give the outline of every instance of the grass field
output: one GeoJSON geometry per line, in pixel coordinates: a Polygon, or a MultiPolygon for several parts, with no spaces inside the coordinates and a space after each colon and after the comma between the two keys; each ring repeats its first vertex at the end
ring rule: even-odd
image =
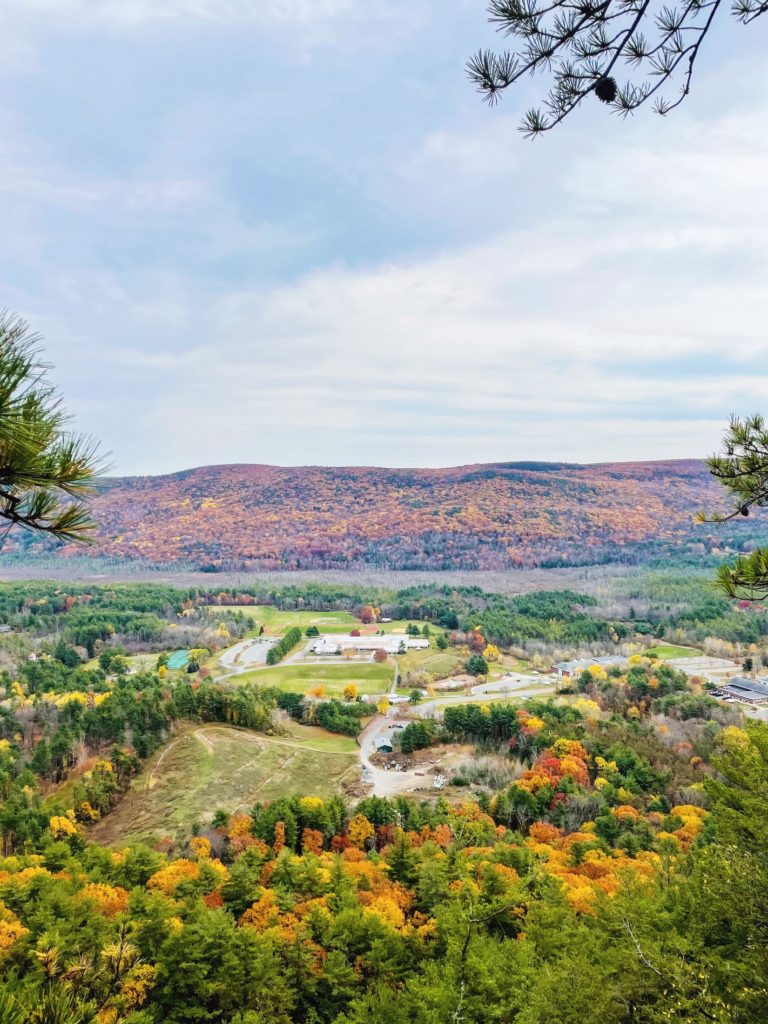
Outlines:
{"type": "Polygon", "coordinates": [[[342,611],[283,611],[273,606],[214,606],[210,608],[214,613],[227,611],[235,608],[254,620],[254,627],[263,626],[266,635],[278,635],[297,625],[303,631],[314,625],[323,633],[345,633],[354,628],[360,628],[360,621],[349,613],[342,611]]]}
{"type": "Polygon", "coordinates": [[[508,654],[502,654],[500,661],[491,664],[491,676],[500,675],[510,671],[517,672],[530,672],[530,662],[516,658],[508,654]]]}
{"type": "Polygon", "coordinates": [[[551,700],[558,704],[573,703],[579,696],[558,695],[554,692],[544,691],[538,688],[524,688],[516,691],[512,694],[485,694],[477,696],[471,696],[460,702],[448,699],[436,700],[433,706],[435,710],[443,710],[447,707],[460,705],[461,703],[482,705],[492,703],[499,703],[513,705],[521,705],[528,699],[547,701],[551,700]]]}
{"type": "Polygon", "coordinates": [[[357,747],[353,739],[293,724],[289,735],[273,739],[250,732],[219,725],[192,727],[172,740],[162,751],[154,755],[115,810],[93,828],[91,836],[101,843],[112,845],[167,836],[182,837],[189,834],[193,823],[209,821],[215,810],[246,811],[257,801],[295,794],[325,796],[338,792],[344,779],[354,780],[358,773],[357,747]]]}
{"type": "MultiPolygon", "coordinates": [[[[432,646],[425,650],[411,650],[407,654],[398,656],[398,664],[402,675],[409,671],[427,671],[437,680],[448,677],[458,668],[462,668],[465,657],[459,654],[456,648],[449,647],[442,651],[435,647],[433,642],[432,646]]],[[[503,675],[509,671],[527,671],[528,664],[508,655],[503,655],[501,661],[489,663],[489,678],[493,679],[503,675]]]]}
{"type": "Polygon", "coordinates": [[[660,645],[648,649],[643,653],[649,656],[653,656],[663,659],[669,659],[695,657],[703,653],[698,649],[673,645],[660,645]]]}
{"type": "Polygon", "coordinates": [[[406,654],[398,656],[398,663],[401,675],[409,671],[427,671],[437,679],[445,678],[461,665],[462,660],[455,648],[448,648],[442,651],[432,645],[429,649],[417,650],[410,650],[406,654]]]}
{"type": "Polygon", "coordinates": [[[275,686],[282,690],[302,693],[320,685],[324,686],[324,696],[340,696],[345,686],[351,683],[356,684],[360,694],[380,693],[389,689],[395,670],[390,662],[381,664],[373,663],[346,664],[342,661],[331,664],[278,666],[245,673],[232,677],[230,681],[235,684],[252,683],[261,686],[275,686]]]}
{"type": "MultiPolygon", "coordinates": [[[[281,635],[294,626],[304,631],[311,626],[316,626],[320,632],[325,634],[346,633],[353,629],[359,629],[362,635],[372,635],[382,630],[386,633],[404,633],[409,620],[394,620],[390,622],[363,625],[353,614],[343,611],[284,611],[272,606],[247,605],[239,606],[211,605],[210,610],[215,613],[235,609],[242,612],[253,620],[254,628],[264,625],[265,635],[281,635]]],[[[434,633],[437,627],[431,627],[434,633]]]]}

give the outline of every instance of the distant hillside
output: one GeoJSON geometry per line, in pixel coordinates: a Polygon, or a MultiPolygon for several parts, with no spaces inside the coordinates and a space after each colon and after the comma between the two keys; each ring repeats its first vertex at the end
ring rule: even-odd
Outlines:
{"type": "MultiPolygon", "coordinates": [[[[102,527],[93,554],[185,564],[208,569],[306,569],[374,567],[393,569],[483,569],[575,565],[614,561],[635,562],[666,554],[697,556],[720,547],[748,545],[761,526],[753,519],[722,527],[693,525],[693,513],[703,507],[722,506],[724,495],[698,460],[664,462],[581,465],[534,463],[503,463],[443,469],[330,468],[239,465],[205,467],[163,476],[119,478],[106,481],[94,511],[102,527]]],[[[15,536],[15,553],[38,550],[36,538],[15,536]]]]}

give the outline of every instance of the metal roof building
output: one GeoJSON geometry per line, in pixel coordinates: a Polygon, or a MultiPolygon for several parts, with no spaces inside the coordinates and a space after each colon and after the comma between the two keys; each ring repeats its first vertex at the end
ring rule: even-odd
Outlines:
{"type": "Polygon", "coordinates": [[[740,702],[750,704],[761,704],[768,703],[768,678],[763,677],[755,679],[743,677],[736,677],[718,688],[715,693],[730,697],[740,702]]]}

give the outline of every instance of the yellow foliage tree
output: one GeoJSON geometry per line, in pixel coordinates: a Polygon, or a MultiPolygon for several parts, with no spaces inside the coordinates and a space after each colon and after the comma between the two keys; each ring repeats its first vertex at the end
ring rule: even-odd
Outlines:
{"type": "Polygon", "coordinates": [[[59,839],[65,839],[78,834],[78,830],[76,825],[71,817],[67,816],[55,815],[49,820],[49,829],[54,838],[59,839]]]}
{"type": "Polygon", "coordinates": [[[123,887],[114,887],[107,884],[97,883],[90,883],[83,888],[81,895],[85,898],[93,901],[101,914],[110,917],[127,910],[129,899],[129,894],[123,887]]]}
{"type": "Polygon", "coordinates": [[[125,1010],[132,1011],[138,1009],[145,1003],[150,990],[155,985],[156,970],[155,966],[147,963],[138,963],[130,971],[120,985],[120,1001],[125,1010]]]}
{"type": "Polygon", "coordinates": [[[196,860],[210,858],[211,854],[211,842],[205,837],[192,837],[189,842],[189,848],[196,860]]]}
{"type": "Polygon", "coordinates": [[[10,952],[17,941],[28,933],[28,929],[24,927],[15,915],[0,901],[0,964],[10,952]]]}
{"type": "Polygon", "coordinates": [[[350,820],[348,828],[348,838],[351,845],[360,850],[364,849],[366,842],[373,838],[375,834],[374,826],[371,823],[363,814],[357,814],[350,820]]]}
{"type": "Polygon", "coordinates": [[[199,876],[199,868],[197,864],[185,859],[180,859],[170,863],[149,878],[148,887],[152,889],[158,889],[166,895],[173,895],[178,885],[185,881],[196,880],[199,876]]]}

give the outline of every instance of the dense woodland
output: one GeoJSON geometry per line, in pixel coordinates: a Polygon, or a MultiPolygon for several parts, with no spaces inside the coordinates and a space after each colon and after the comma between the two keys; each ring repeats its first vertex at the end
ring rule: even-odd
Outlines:
{"type": "MultiPolygon", "coordinates": [[[[108,557],[216,570],[363,568],[453,570],[580,565],[609,562],[642,563],[657,558],[698,559],[727,545],[745,551],[768,534],[763,516],[728,527],[692,523],[693,509],[720,506],[722,499],[703,462],[681,461],[580,466],[540,463],[508,463],[439,470],[245,466],[208,467],[160,477],[127,478],[107,481],[93,511],[101,530],[92,552],[108,557]]],[[[5,545],[3,557],[11,560],[49,548],[40,538],[19,531],[5,545]]],[[[82,549],[70,547],[63,554],[75,554],[82,549]]]]}

